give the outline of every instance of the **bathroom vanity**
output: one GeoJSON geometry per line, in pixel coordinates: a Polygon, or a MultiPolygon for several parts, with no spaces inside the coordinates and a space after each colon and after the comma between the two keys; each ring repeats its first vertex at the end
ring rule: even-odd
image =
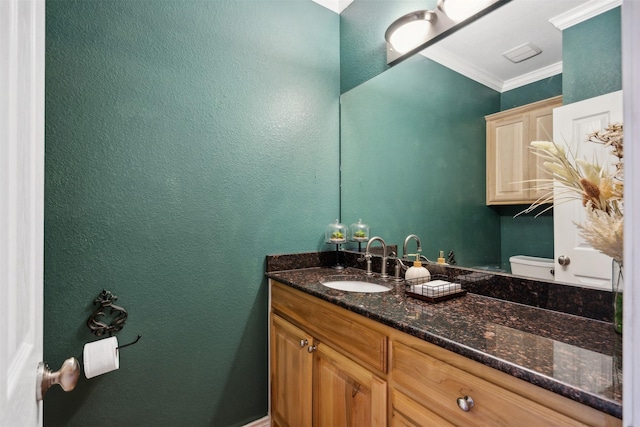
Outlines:
{"type": "MultiPolygon", "coordinates": [[[[316,267],[276,270],[267,259],[271,296],[271,416],[275,426],[327,426],[348,425],[381,426],[468,425],[574,425],[621,426],[621,340],[609,323],[546,310],[470,293],[462,297],[434,304],[406,297],[403,284],[395,284],[390,292],[372,293],[345,292],[325,287],[319,282],[323,277],[337,274],[332,268],[316,267]]],[[[362,270],[347,267],[345,274],[363,274],[362,270]]]]}

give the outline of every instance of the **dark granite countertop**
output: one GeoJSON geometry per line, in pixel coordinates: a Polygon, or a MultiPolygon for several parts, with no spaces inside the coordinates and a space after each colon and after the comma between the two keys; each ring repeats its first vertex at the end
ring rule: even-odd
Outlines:
{"type": "Polygon", "coordinates": [[[622,351],[621,336],[615,333],[611,323],[506,301],[469,292],[461,297],[437,303],[431,303],[408,297],[404,292],[404,285],[388,281],[395,289],[384,293],[349,293],[328,288],[319,283],[322,277],[338,274],[364,274],[363,269],[347,268],[341,272],[323,266],[280,271],[269,271],[265,274],[270,278],[454,352],[619,418],[622,418],[622,351]]]}

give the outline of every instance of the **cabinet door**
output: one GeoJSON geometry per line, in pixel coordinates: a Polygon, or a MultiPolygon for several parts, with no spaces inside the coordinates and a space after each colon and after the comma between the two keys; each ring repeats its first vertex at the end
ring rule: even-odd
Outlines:
{"type": "MultiPolygon", "coordinates": [[[[533,181],[529,185],[529,193],[528,200],[534,201],[548,194],[552,188],[551,181],[553,176],[545,170],[543,165],[544,161],[532,152],[527,153],[529,165],[529,179],[533,181]],[[540,183],[546,180],[547,184],[541,186],[540,183]]],[[[553,109],[558,105],[552,105],[541,108],[535,110],[530,113],[530,135],[528,139],[528,144],[532,141],[553,141],[553,109]]]]}
{"type": "Polygon", "coordinates": [[[528,163],[523,161],[528,156],[528,140],[530,122],[527,112],[492,121],[487,123],[487,204],[497,204],[525,200],[529,200],[528,185],[523,182],[529,178],[528,163]]]}
{"type": "Polygon", "coordinates": [[[312,369],[313,355],[308,351],[313,339],[303,331],[276,315],[272,315],[271,332],[271,409],[274,425],[285,427],[312,427],[312,369]]]}
{"type": "Polygon", "coordinates": [[[313,389],[314,401],[314,427],[373,427],[386,425],[387,403],[387,386],[385,381],[359,365],[324,344],[319,344],[314,354],[314,385],[313,389]]]}
{"type": "Polygon", "coordinates": [[[530,142],[538,140],[550,141],[553,136],[553,109],[562,105],[562,98],[559,96],[487,116],[487,182],[486,201],[487,205],[526,204],[533,203],[539,198],[550,192],[540,187],[540,180],[550,179],[551,175],[543,169],[543,161],[537,156],[531,152],[530,142]]]}

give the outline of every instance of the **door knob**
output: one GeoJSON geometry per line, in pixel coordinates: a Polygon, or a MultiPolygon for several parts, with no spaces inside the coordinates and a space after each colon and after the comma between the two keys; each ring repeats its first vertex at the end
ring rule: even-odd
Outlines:
{"type": "Polygon", "coordinates": [[[558,263],[562,266],[566,266],[570,264],[570,259],[568,256],[562,255],[558,257],[558,263]]]}
{"type": "Polygon", "coordinates": [[[72,357],[65,360],[59,370],[53,373],[46,363],[40,362],[37,369],[36,386],[36,393],[37,401],[43,400],[46,392],[52,385],[59,384],[63,390],[67,392],[73,390],[75,387],[79,378],[80,372],[80,367],[79,362],[74,358],[72,357]]]}

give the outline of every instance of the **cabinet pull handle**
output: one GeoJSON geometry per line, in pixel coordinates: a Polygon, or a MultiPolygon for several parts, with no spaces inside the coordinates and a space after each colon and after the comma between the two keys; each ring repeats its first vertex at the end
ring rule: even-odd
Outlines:
{"type": "Polygon", "coordinates": [[[463,397],[459,397],[457,400],[457,404],[461,410],[466,411],[464,412],[469,412],[474,405],[474,400],[469,396],[465,396],[463,397]]]}
{"type": "Polygon", "coordinates": [[[307,350],[308,350],[309,353],[313,353],[316,349],[317,351],[317,345],[311,345],[313,346],[308,346],[307,350]]]}
{"type": "Polygon", "coordinates": [[[307,345],[308,344],[308,340],[306,339],[301,339],[300,342],[300,347],[303,347],[307,345]]]}

